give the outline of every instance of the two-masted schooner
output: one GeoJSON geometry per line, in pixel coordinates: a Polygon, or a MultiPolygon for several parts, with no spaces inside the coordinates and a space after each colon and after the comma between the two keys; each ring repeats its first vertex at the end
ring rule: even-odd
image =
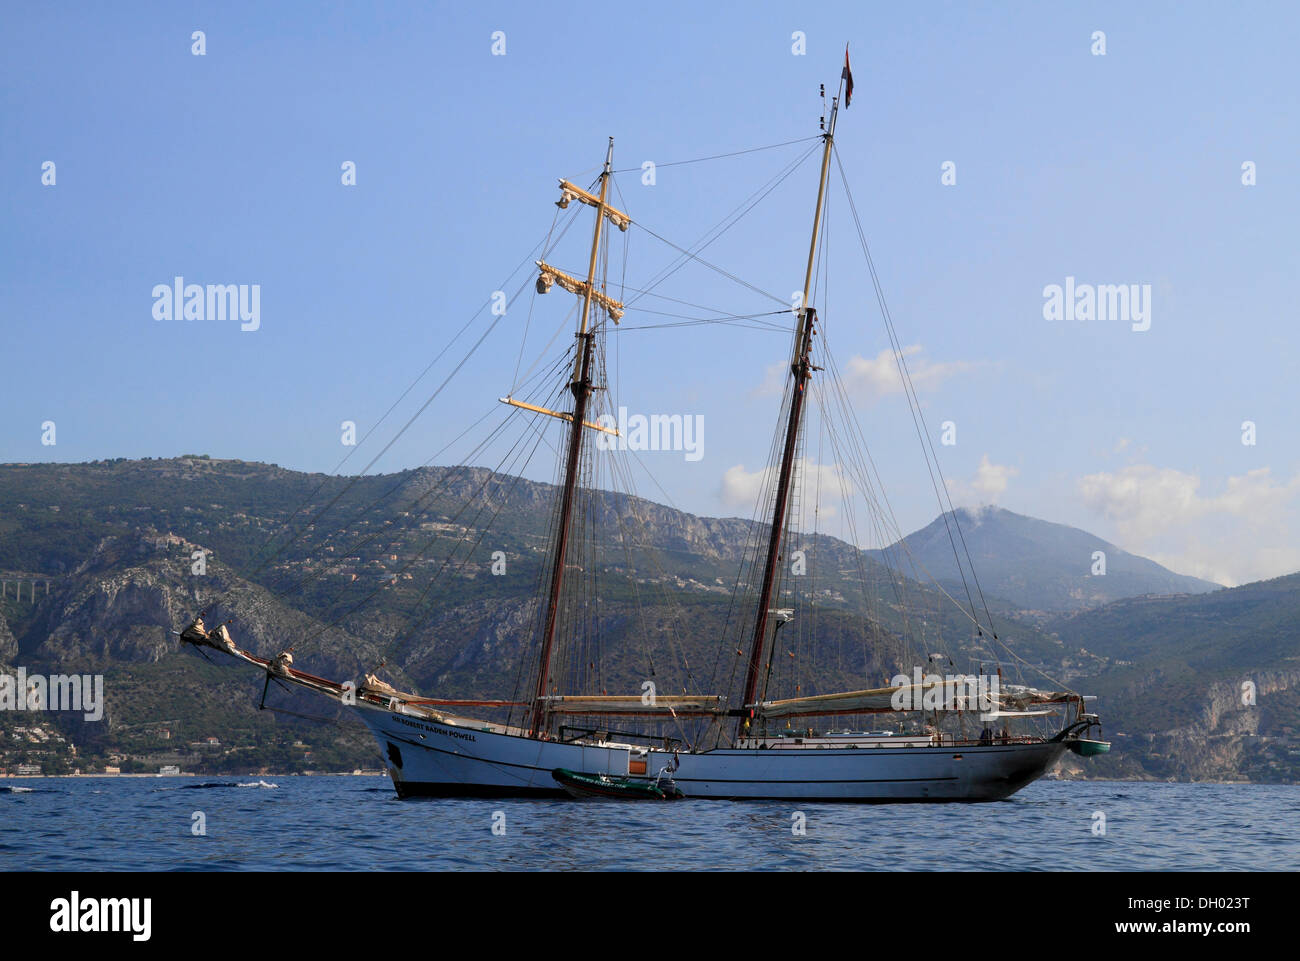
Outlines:
{"type": "Polygon", "coordinates": [[[1105,743],[1085,736],[1101,722],[1076,692],[1005,684],[980,689],[916,669],[886,685],[839,692],[773,697],[769,685],[779,629],[797,613],[782,605],[781,587],[808,395],[817,372],[812,346],[820,328],[814,280],[840,101],[852,94],[847,59],[841,87],[821,119],[820,177],[800,304],[793,313],[793,341],[766,506],[770,508],[753,562],[752,607],[741,638],[718,639],[737,653],[738,694],[611,694],[559,690],[554,665],[565,640],[564,594],[578,522],[574,514],[594,434],[613,430],[592,413],[592,396],[600,388],[597,343],[609,323],[618,323],[625,308],[602,283],[597,267],[604,232],[631,224],[631,216],[611,204],[612,137],[598,181],[589,190],[562,179],[560,209],[576,201],[595,212],[585,280],[537,259],[536,290],[543,293],[556,284],[580,299],[572,365],[562,368],[572,406],[561,411],[507,397],[504,401],[529,415],[563,420],[562,472],[545,576],[537,598],[539,632],[525,650],[526,696],[513,700],[462,700],[405,694],[368,673],[361,685],[324,679],[298,670],[289,651],[267,658],[237,647],[226,623],[209,632],[200,616],[180,635],[185,642],[222,651],[265,671],[268,678],[310,690],[352,708],[374,735],[399,796],[566,796],[554,774],[625,786],[652,786],[671,778],[675,794],[690,799],[772,799],[842,801],[978,801],[1004,799],[1051,769],[1067,750],[1086,755],[1106,749],[1105,743]],[[818,729],[828,719],[868,718],[877,729],[887,717],[890,730],[818,729]],[[1040,734],[1012,734],[1009,725],[1023,718],[1059,718],[1040,734]],[[663,724],[693,725],[691,737],[664,737],[663,724]],[[515,714],[504,721],[469,717],[499,709],[515,714]],[[648,735],[614,729],[611,725],[650,728],[648,735]]]}

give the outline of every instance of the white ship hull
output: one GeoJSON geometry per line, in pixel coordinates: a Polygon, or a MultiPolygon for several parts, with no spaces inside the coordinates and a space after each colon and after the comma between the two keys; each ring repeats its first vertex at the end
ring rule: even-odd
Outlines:
{"type": "MultiPolygon", "coordinates": [[[[1004,799],[1045,773],[1068,747],[1059,741],[948,747],[886,747],[774,749],[720,749],[698,753],[680,752],[673,779],[687,798],[883,802],[932,801],[987,801],[1004,799]]],[[[570,744],[441,723],[362,704],[357,710],[378,741],[399,797],[442,796],[566,796],[551,774],[556,769],[650,780],[675,757],[671,752],[616,744],[570,744]]]]}

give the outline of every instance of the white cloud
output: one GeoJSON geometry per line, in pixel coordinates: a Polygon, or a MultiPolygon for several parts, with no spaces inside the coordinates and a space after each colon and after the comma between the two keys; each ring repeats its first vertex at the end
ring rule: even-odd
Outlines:
{"type": "Polygon", "coordinates": [[[1227,478],[1219,494],[1202,495],[1199,475],[1140,463],[1117,471],[1091,474],[1079,479],[1079,491],[1085,505],[1115,523],[1125,547],[1173,569],[1230,585],[1290,573],[1300,568],[1300,550],[1295,545],[1293,509],[1300,494],[1300,474],[1285,482],[1276,481],[1267,467],[1227,478]]]}
{"type": "Polygon", "coordinates": [[[778,362],[768,366],[765,370],[763,381],[752,392],[751,397],[779,395],[783,392],[786,378],[790,370],[790,364],[783,362],[778,362]]]}
{"type": "Polygon", "coordinates": [[[1274,481],[1269,468],[1261,468],[1242,475],[1228,478],[1223,493],[1206,498],[1198,492],[1202,481],[1197,475],[1149,465],[1132,465],[1114,473],[1103,472],[1084,476],[1078,484],[1085,504],[1139,536],[1151,536],[1187,522],[1215,514],[1231,515],[1255,526],[1267,526],[1300,490],[1300,474],[1284,485],[1274,481]]]}
{"type": "MultiPolygon", "coordinates": [[[[884,349],[872,359],[853,354],[844,366],[844,381],[847,388],[859,396],[874,399],[903,393],[903,383],[893,349],[884,349]]],[[[934,362],[924,356],[922,345],[911,345],[901,349],[913,386],[918,391],[931,390],[950,377],[978,367],[979,363],[963,361],[934,362]]],[[[788,362],[779,362],[766,367],[762,383],[752,392],[756,396],[780,394],[784,389],[790,370],[788,362]]]]}
{"type": "MultiPolygon", "coordinates": [[[[834,503],[854,493],[852,483],[844,475],[838,464],[818,465],[805,458],[797,462],[798,478],[802,480],[804,492],[809,500],[813,500],[813,492],[820,491],[820,512],[823,517],[835,516],[834,503]]],[[[743,465],[735,465],[724,473],[721,486],[721,499],[727,506],[753,509],[762,494],[776,483],[777,469],[768,466],[754,472],[747,472],[743,465]]]]}
{"type": "Polygon", "coordinates": [[[970,481],[953,478],[946,480],[949,494],[956,506],[973,507],[995,504],[1008,487],[1010,479],[1019,474],[1019,470],[1013,466],[995,464],[990,461],[988,455],[984,453],[974,475],[970,481]]]}
{"type": "Polygon", "coordinates": [[[995,503],[1000,495],[1006,491],[1010,478],[1018,474],[1019,470],[1013,466],[992,464],[986,453],[982,457],[971,485],[977,493],[981,494],[991,503],[995,503]]]}
{"type": "MultiPolygon", "coordinates": [[[[886,348],[873,358],[855,355],[848,360],[845,370],[845,381],[850,389],[874,398],[903,393],[903,383],[894,351],[886,348]]],[[[917,391],[933,389],[946,379],[976,367],[975,363],[963,361],[935,362],[922,355],[924,350],[919,344],[902,348],[901,353],[908,361],[907,366],[913,386],[917,391]]]]}

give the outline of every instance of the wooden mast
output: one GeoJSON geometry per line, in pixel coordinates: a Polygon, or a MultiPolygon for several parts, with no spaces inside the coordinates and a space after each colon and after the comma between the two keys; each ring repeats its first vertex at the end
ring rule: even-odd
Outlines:
{"type": "Polygon", "coordinates": [[[600,239],[606,214],[606,201],[612,166],[613,137],[610,137],[605,164],[600,177],[601,182],[582,309],[576,336],[579,342],[574,372],[570,385],[575,401],[567,452],[565,473],[556,544],[554,553],[547,610],[529,733],[534,736],[544,730],[546,721],[545,703],[569,538],[574,499],[583,441],[583,431],[588,400],[592,390],[591,377],[591,363],[594,333],[588,330],[589,315],[595,287],[595,277],[600,239]]]}
{"type": "Polygon", "coordinates": [[[794,379],[767,552],[741,707],[746,717],[739,726],[742,733],[753,715],[771,611],[770,607],[779,563],[794,464],[807,384],[811,376],[810,350],[816,316],[809,304],[812,291],[812,282],[839,97],[832,100],[829,125],[824,136],[824,151],[802,301],[791,369],[794,379]]]}

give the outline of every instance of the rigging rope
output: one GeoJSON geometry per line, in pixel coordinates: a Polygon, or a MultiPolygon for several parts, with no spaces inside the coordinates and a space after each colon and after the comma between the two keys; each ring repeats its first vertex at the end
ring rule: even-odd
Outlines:
{"type": "Polygon", "coordinates": [[[662,283],[692,260],[747,288],[785,306],[784,299],[753,285],[698,256],[698,252],[712,245],[800,167],[816,150],[815,144],[780,171],[766,184],[735,208],[697,241],[693,249],[682,248],[653,231],[641,223],[633,220],[633,225],[678,251],[680,256],[671,262],[656,275],[641,294],[630,301],[630,305],[662,283]]]}
{"type": "MultiPolygon", "coordinates": [[[[821,139],[821,134],[813,136],[795,139],[775,144],[687,160],[655,164],[655,169],[699,163],[719,159],[728,158],[773,149],[798,143],[821,139]]],[[[642,172],[644,167],[617,168],[613,173],[642,172]]]]}
{"type": "MultiPolygon", "coordinates": [[[[296,518],[367,440],[472,325],[494,299],[490,296],[458,331],[446,345],[409,385],[398,398],[339,463],[295,509],[287,520],[269,536],[253,557],[267,550],[276,538],[290,527],[296,518]]],[[[486,337],[486,332],[443,383],[383,449],[357,474],[352,476],[344,488],[301,529],[299,534],[284,543],[249,572],[240,577],[248,582],[281,555],[336,503],[354,487],[379,458],[391,448],[476,351],[486,337]]],[[[546,253],[554,225],[554,220],[551,230],[507,276],[503,286],[508,283],[524,266],[534,259],[539,249],[546,253]]],[[[208,601],[196,616],[201,618],[230,593],[233,587],[229,587],[214,598],[208,601]]],[[[497,325],[502,315],[498,315],[489,328],[488,333],[497,325]]]]}
{"type": "Polygon", "coordinates": [[[993,632],[992,619],[975,571],[944,479],[928,432],[923,428],[919,399],[916,395],[900,341],[897,336],[861,223],[838,152],[834,151],[837,164],[877,297],[912,415],[914,426],[920,439],[927,466],[953,550],[956,563],[973,613],[975,605],[961,561],[957,554],[956,541],[952,538],[949,515],[955,524],[965,552],[988,623],[989,631],[993,632]],[[949,507],[943,508],[945,496],[949,507]]]}

